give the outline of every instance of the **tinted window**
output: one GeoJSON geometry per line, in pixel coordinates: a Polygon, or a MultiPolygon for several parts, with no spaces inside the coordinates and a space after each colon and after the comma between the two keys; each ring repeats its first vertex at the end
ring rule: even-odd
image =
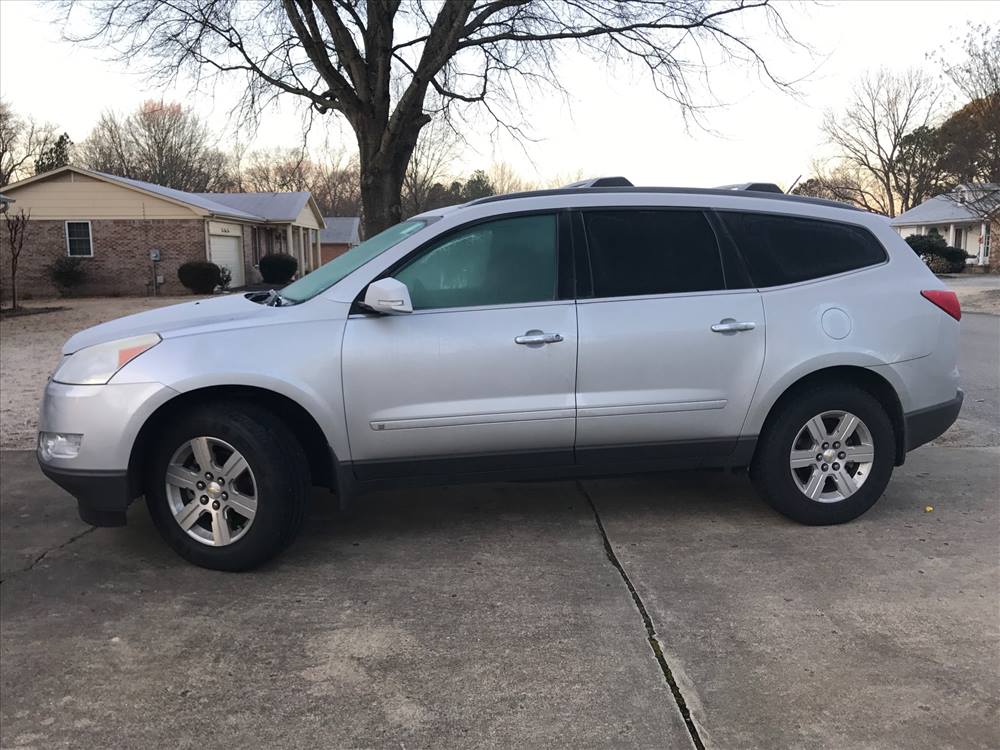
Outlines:
{"type": "Polygon", "coordinates": [[[532,215],[486,222],[448,236],[393,275],[408,287],[414,309],[426,309],[522,303],[556,299],[557,260],[556,221],[555,215],[532,215]]]}
{"type": "Polygon", "coordinates": [[[602,210],[585,212],[584,217],[593,277],[594,297],[607,297],[660,294],[725,289],[725,283],[715,234],[702,213],[698,211],[672,210],[602,210]]]}
{"type": "Polygon", "coordinates": [[[845,224],[795,217],[747,213],[724,212],[720,214],[739,247],[755,285],[765,287],[797,282],[854,270],[883,262],[887,256],[881,245],[866,229],[845,224]]]}

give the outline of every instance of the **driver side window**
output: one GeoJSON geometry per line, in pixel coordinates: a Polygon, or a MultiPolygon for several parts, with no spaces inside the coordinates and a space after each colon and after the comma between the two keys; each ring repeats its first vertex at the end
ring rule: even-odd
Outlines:
{"type": "Polygon", "coordinates": [[[410,294],[414,310],[524,303],[556,299],[557,266],[557,222],[554,214],[515,217],[485,222],[450,235],[394,274],[395,278],[406,285],[410,294]]]}

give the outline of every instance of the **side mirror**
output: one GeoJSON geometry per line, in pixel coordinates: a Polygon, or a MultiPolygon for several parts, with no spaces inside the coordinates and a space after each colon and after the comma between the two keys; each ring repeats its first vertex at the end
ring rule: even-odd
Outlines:
{"type": "Polygon", "coordinates": [[[411,313],[413,309],[409,293],[406,285],[391,277],[372,281],[367,287],[363,303],[365,307],[380,313],[391,314],[400,314],[411,313]]]}

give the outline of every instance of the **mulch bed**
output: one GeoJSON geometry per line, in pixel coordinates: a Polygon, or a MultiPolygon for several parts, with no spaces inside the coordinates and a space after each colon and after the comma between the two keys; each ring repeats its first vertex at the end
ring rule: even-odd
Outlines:
{"type": "Polygon", "coordinates": [[[8,308],[4,309],[0,309],[0,317],[9,318],[25,316],[62,311],[70,309],[66,307],[23,307],[15,310],[8,308]]]}

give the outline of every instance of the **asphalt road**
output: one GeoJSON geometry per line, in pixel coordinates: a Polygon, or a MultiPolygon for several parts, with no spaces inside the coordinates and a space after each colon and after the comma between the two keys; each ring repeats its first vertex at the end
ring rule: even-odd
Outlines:
{"type": "Polygon", "coordinates": [[[962,385],[966,392],[966,397],[957,427],[956,433],[967,433],[964,444],[1000,446],[1000,316],[968,313],[964,315],[961,324],[960,359],[959,363],[962,385]]]}
{"type": "Polygon", "coordinates": [[[963,321],[962,366],[967,405],[953,434],[910,455],[880,502],[860,520],[838,527],[806,528],[777,516],[755,498],[745,478],[716,471],[585,482],[452,487],[371,495],[346,524],[337,518],[327,495],[319,494],[304,535],[281,559],[250,575],[219,574],[188,566],[160,543],[141,504],[131,508],[128,528],[94,530],[77,521],[71,499],[40,475],[29,452],[0,453],[0,747],[448,747],[827,748],[992,748],[1000,745],[1000,608],[1000,449],[996,446],[998,318],[968,315],[963,321]]]}

